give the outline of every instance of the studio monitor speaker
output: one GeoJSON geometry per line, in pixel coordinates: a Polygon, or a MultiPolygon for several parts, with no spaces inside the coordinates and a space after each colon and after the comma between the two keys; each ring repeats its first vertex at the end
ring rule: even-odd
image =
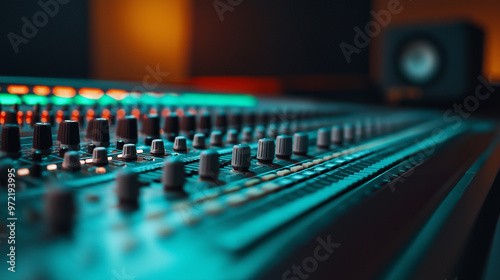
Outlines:
{"type": "Polygon", "coordinates": [[[400,26],[388,29],[384,37],[382,72],[382,84],[386,94],[397,93],[398,97],[405,96],[405,92],[411,92],[411,99],[418,99],[422,102],[431,103],[445,103],[458,100],[471,92],[478,83],[478,77],[482,72],[484,36],[482,30],[478,27],[466,22],[455,22],[444,24],[400,26]]]}

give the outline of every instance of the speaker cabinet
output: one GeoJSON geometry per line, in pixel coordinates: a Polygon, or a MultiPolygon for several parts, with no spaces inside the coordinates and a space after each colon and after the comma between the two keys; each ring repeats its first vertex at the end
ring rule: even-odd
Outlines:
{"type": "Polygon", "coordinates": [[[455,22],[446,24],[399,26],[387,30],[384,40],[383,54],[382,85],[387,95],[396,92],[398,97],[404,96],[430,103],[443,103],[458,100],[471,92],[478,83],[477,78],[482,72],[484,36],[482,30],[478,27],[466,22],[455,22]],[[409,92],[413,94],[405,94],[409,92]]]}

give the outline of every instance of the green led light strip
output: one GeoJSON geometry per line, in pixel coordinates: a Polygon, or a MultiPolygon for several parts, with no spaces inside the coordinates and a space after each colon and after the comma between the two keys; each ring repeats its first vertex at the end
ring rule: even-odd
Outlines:
{"type": "Polygon", "coordinates": [[[5,105],[12,105],[21,103],[21,99],[19,96],[7,93],[0,93],[0,104],[5,105]]]}

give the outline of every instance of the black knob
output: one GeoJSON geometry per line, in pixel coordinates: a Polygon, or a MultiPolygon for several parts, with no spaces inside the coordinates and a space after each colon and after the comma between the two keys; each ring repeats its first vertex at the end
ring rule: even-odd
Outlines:
{"type": "Polygon", "coordinates": [[[198,173],[202,178],[215,180],[218,178],[219,172],[219,155],[217,151],[210,149],[212,150],[207,150],[202,152],[200,155],[200,163],[198,173]]]}
{"type": "Polygon", "coordinates": [[[17,117],[17,113],[15,110],[11,109],[5,109],[7,110],[3,111],[4,115],[4,124],[18,124],[17,117]]]}
{"type": "Polygon", "coordinates": [[[153,140],[151,145],[151,149],[150,151],[152,155],[157,156],[163,156],[165,155],[165,151],[164,144],[163,140],[159,139],[154,139],[156,140],[153,140]]]}
{"type": "Polygon", "coordinates": [[[221,111],[217,112],[215,120],[215,129],[220,131],[224,134],[227,129],[227,116],[225,112],[224,111],[221,111]]]}
{"type": "Polygon", "coordinates": [[[243,122],[246,127],[254,127],[256,120],[256,116],[254,112],[248,112],[246,113],[245,113],[243,118],[243,122]]]}
{"type": "Polygon", "coordinates": [[[12,158],[16,158],[20,157],[20,137],[19,126],[15,124],[6,124],[2,126],[1,143],[1,151],[5,153],[12,158]]]}
{"type": "Polygon", "coordinates": [[[223,145],[223,139],[221,131],[216,131],[212,131],[212,132],[210,136],[210,145],[213,147],[222,147],[223,145]]]}
{"type": "Polygon", "coordinates": [[[138,206],[138,199],[140,191],[139,191],[142,184],[140,183],[138,174],[130,169],[124,169],[117,173],[116,180],[116,193],[118,197],[120,206],[131,206],[135,207],[138,206]]]}
{"type": "Polygon", "coordinates": [[[238,140],[239,135],[238,130],[234,129],[231,129],[227,131],[226,140],[227,143],[230,144],[238,144],[239,142],[239,138],[238,140]]]}
{"type": "MultiPolygon", "coordinates": [[[[92,130],[92,142],[95,146],[100,147],[109,147],[110,143],[110,139],[109,124],[108,120],[103,118],[93,119],[92,130]]],[[[89,125],[90,127],[90,122],[89,125]]]]}
{"type": "Polygon", "coordinates": [[[174,141],[173,150],[177,152],[186,152],[187,150],[187,141],[186,137],[182,136],[177,136],[174,141]]]}
{"type": "Polygon", "coordinates": [[[60,147],[64,147],[70,150],[80,150],[80,140],[79,125],[77,121],[67,120],[61,122],[59,127],[58,134],[58,138],[60,143],[60,147]]]}
{"type": "Polygon", "coordinates": [[[201,133],[198,133],[194,135],[193,142],[192,144],[195,149],[204,149],[206,145],[206,139],[205,134],[201,133]]]}
{"type": "Polygon", "coordinates": [[[108,164],[109,163],[108,158],[108,156],[106,148],[102,147],[97,147],[93,149],[92,157],[92,161],[93,165],[98,166],[103,166],[108,164]]]}
{"type": "Polygon", "coordinates": [[[36,151],[40,151],[43,155],[50,154],[52,151],[52,147],[53,143],[52,138],[52,132],[51,125],[47,123],[37,123],[34,128],[33,143],[33,150],[36,151]]]}
{"type": "Polygon", "coordinates": [[[285,159],[289,158],[292,154],[292,137],[288,135],[279,135],[276,140],[276,156],[279,158],[285,159]]]}
{"type": "Polygon", "coordinates": [[[161,181],[163,185],[165,191],[183,191],[183,186],[185,182],[185,167],[184,162],[177,158],[178,157],[174,157],[164,162],[161,181]]]}
{"type": "Polygon", "coordinates": [[[251,162],[251,149],[249,145],[245,144],[241,144],[237,145],[233,145],[231,164],[234,170],[241,171],[246,171],[249,169],[251,162]]]}
{"type": "Polygon", "coordinates": [[[90,119],[88,122],[86,132],[86,136],[84,137],[88,140],[91,140],[93,136],[93,131],[95,123],[96,122],[95,119],[90,119]]]}
{"type": "Polygon", "coordinates": [[[66,233],[71,230],[73,223],[74,216],[75,212],[75,204],[74,197],[72,193],[66,190],[60,189],[53,189],[48,192],[45,198],[45,208],[48,226],[53,234],[61,234],[66,233]]]}
{"type": "Polygon", "coordinates": [[[309,143],[309,138],[307,133],[296,133],[294,134],[293,145],[293,153],[299,155],[306,155],[308,151],[309,143]]]}
{"type": "Polygon", "coordinates": [[[134,144],[126,144],[123,146],[122,155],[122,159],[125,161],[133,161],[137,160],[137,154],[136,145],[134,144]]]}
{"type": "Polygon", "coordinates": [[[166,136],[168,140],[168,141],[173,142],[176,136],[178,136],[179,132],[179,119],[177,115],[177,114],[172,112],[169,116],[164,117],[164,122],[163,131],[166,136]]]}
{"type": "Polygon", "coordinates": [[[320,128],[319,130],[318,128],[317,139],[317,144],[318,148],[323,149],[328,149],[330,145],[331,138],[330,129],[326,128],[320,128]]]}
{"type": "Polygon", "coordinates": [[[230,127],[233,129],[237,129],[235,130],[240,131],[241,130],[243,121],[241,113],[237,111],[235,111],[231,113],[230,118],[230,127]]]}
{"type": "Polygon", "coordinates": [[[196,127],[196,116],[188,112],[187,112],[181,117],[180,122],[180,126],[181,134],[185,136],[189,139],[192,140],[194,136],[196,127]]]}
{"type": "Polygon", "coordinates": [[[210,113],[206,111],[203,111],[199,116],[199,118],[197,124],[197,132],[205,134],[207,136],[209,135],[212,128],[211,117],[210,113]]]}
{"type": "Polygon", "coordinates": [[[116,134],[119,139],[125,141],[123,142],[128,143],[137,144],[138,140],[137,119],[133,116],[125,116],[125,117],[119,120],[118,119],[116,134]]]}
{"type": "Polygon", "coordinates": [[[149,114],[143,119],[142,124],[142,131],[141,131],[145,136],[149,136],[153,138],[153,139],[157,139],[160,138],[160,119],[158,115],[151,115],[149,114]]]}

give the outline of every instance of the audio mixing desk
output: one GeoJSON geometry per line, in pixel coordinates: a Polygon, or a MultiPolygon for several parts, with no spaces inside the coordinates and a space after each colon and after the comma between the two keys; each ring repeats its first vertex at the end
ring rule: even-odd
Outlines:
{"type": "Polygon", "coordinates": [[[440,111],[387,108],[378,106],[291,100],[258,99],[249,95],[225,95],[180,91],[160,93],[134,93],[122,88],[82,81],[60,86],[55,82],[3,79],[1,83],[1,145],[0,172],[2,279],[361,279],[493,279],[497,279],[494,247],[500,235],[494,227],[498,219],[498,184],[494,180],[500,161],[498,126],[494,121],[467,119],[450,121],[440,111]],[[485,230],[479,222],[494,225],[485,230]]]}

